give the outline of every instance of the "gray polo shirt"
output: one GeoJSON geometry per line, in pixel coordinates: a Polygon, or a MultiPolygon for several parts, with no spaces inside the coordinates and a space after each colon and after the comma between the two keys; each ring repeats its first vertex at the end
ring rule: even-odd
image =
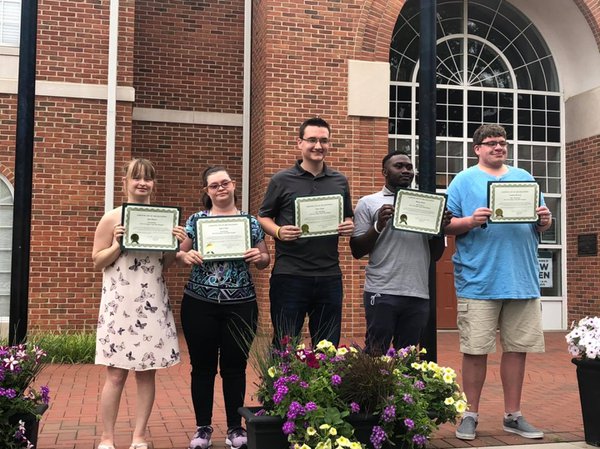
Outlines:
{"type": "MultiPolygon", "coordinates": [[[[373,249],[369,254],[369,261],[366,267],[365,291],[376,293],[423,298],[429,299],[428,276],[430,257],[428,237],[422,234],[402,231],[393,229],[391,219],[382,231],[373,249]]],[[[355,211],[354,222],[355,226],[353,237],[359,236],[367,232],[376,220],[379,209],[385,204],[393,204],[395,194],[385,187],[381,191],[361,198],[358,202],[355,211]]]]}
{"type": "MultiPolygon", "coordinates": [[[[345,176],[325,165],[323,172],[315,176],[303,169],[300,165],[300,160],[293,167],[278,172],[271,178],[262,204],[258,212],[259,216],[272,218],[278,226],[295,224],[294,201],[299,196],[337,194],[342,194],[344,201],[344,217],[352,217],[352,206],[348,182],[345,176]]],[[[283,242],[279,240],[275,240],[275,262],[271,273],[305,276],[324,276],[341,275],[341,270],[339,266],[338,235],[306,238],[283,242]]]]}

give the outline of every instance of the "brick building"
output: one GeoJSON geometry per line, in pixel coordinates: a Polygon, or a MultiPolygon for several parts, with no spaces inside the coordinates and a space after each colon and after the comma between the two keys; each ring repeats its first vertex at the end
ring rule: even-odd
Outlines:
{"type": "MultiPolygon", "coordinates": [[[[209,164],[224,164],[237,181],[243,207],[255,214],[271,174],[290,165],[298,154],[294,140],[301,120],[319,114],[333,124],[332,147],[327,161],[349,177],[354,201],[381,188],[380,160],[390,148],[407,147],[418,158],[418,82],[419,0],[202,0],[121,0],[117,11],[108,0],[39,0],[35,139],[30,286],[30,328],[94,330],[99,302],[101,274],[92,269],[91,252],[94,230],[105,209],[123,201],[121,166],[132,157],[147,157],[156,164],[159,176],[156,203],[182,206],[184,218],[200,208],[200,172],[209,164]],[[116,68],[116,82],[110,82],[110,65],[116,68]]],[[[600,4],[595,0],[544,0],[496,0],[438,0],[437,185],[442,193],[455,173],[474,163],[469,137],[481,122],[503,123],[509,131],[512,163],[533,172],[556,219],[555,226],[542,236],[540,251],[545,328],[564,330],[572,319],[588,314],[599,315],[600,263],[594,244],[600,223],[595,206],[600,196],[598,180],[600,135],[600,4]]],[[[9,309],[10,265],[14,172],[18,43],[20,0],[0,0],[0,320],[7,321],[9,309]]],[[[345,283],[344,336],[363,336],[362,284],[365,262],[351,259],[346,239],[341,240],[341,251],[345,283]]],[[[438,326],[452,328],[455,316],[449,249],[438,267],[438,326]]],[[[167,275],[172,300],[177,312],[186,270],[172,269],[167,275]]],[[[255,273],[264,325],[268,320],[268,273],[255,273]]]]}

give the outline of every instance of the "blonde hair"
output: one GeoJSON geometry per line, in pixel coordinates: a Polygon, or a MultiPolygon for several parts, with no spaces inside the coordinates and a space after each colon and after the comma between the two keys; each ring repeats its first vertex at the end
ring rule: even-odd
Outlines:
{"type": "Polygon", "coordinates": [[[148,160],[143,158],[135,158],[128,163],[124,168],[125,173],[125,177],[130,179],[141,178],[148,178],[155,181],[156,176],[156,172],[154,167],[152,163],[148,160]]]}

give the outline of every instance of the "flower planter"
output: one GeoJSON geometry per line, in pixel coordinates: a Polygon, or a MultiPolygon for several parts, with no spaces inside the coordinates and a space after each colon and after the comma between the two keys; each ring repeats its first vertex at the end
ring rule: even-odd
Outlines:
{"type": "Polygon", "coordinates": [[[571,360],[577,367],[577,375],[584,428],[585,440],[587,444],[600,447],[600,360],[582,359],[574,359],[571,360]]]}
{"type": "MultiPolygon", "coordinates": [[[[255,413],[262,407],[240,407],[238,410],[239,414],[245,419],[248,438],[248,449],[289,449],[289,444],[286,437],[282,431],[282,426],[284,422],[283,418],[272,416],[256,416],[255,413]]],[[[347,421],[354,427],[356,439],[362,443],[366,444],[368,449],[373,449],[369,440],[372,432],[372,427],[378,423],[378,419],[375,415],[356,414],[348,416],[347,421]]],[[[393,449],[401,449],[406,448],[405,442],[397,442],[393,449]]],[[[384,444],[382,448],[391,448],[391,445],[384,444]]]]}
{"type": "Polygon", "coordinates": [[[35,414],[29,413],[20,414],[16,414],[10,417],[9,420],[10,423],[16,425],[19,421],[23,421],[25,426],[25,436],[31,443],[37,449],[37,443],[39,431],[39,421],[37,418],[38,415],[42,415],[48,409],[48,405],[42,404],[37,406],[35,410],[35,414]]]}

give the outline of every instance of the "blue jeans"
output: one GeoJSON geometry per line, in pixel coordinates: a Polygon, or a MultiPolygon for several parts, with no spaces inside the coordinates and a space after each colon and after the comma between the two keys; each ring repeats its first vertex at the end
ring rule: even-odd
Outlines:
{"type": "Polygon", "coordinates": [[[270,304],[271,318],[274,329],[273,343],[278,347],[282,336],[298,337],[303,327],[305,316],[309,316],[309,328],[312,344],[316,345],[320,340],[327,339],[335,345],[339,344],[341,329],[341,320],[343,289],[341,276],[312,276],[272,275],[270,279],[270,304]]]}

